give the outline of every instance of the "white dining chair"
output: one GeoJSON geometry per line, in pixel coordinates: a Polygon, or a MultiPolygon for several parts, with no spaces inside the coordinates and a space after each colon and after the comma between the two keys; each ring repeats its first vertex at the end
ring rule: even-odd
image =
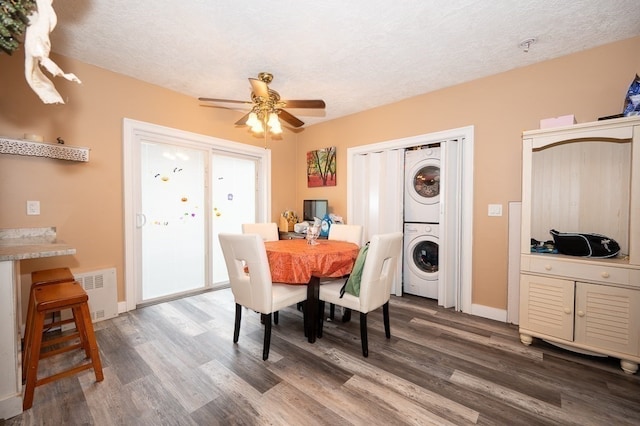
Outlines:
{"type": "MultiPolygon", "coordinates": [[[[389,310],[389,304],[391,289],[396,270],[396,266],[401,255],[402,245],[402,232],[374,235],[371,239],[362,271],[359,294],[357,296],[346,292],[341,296],[342,287],[344,283],[337,282],[320,285],[319,294],[321,313],[326,302],[360,312],[360,327],[363,357],[368,357],[367,314],[372,311],[382,306],[385,332],[386,337],[390,339],[389,310]]],[[[323,321],[321,316],[319,326],[318,337],[322,337],[323,321]]]]}
{"type": "MultiPolygon", "coordinates": [[[[363,233],[363,225],[341,224],[332,224],[329,230],[328,239],[332,240],[352,242],[360,247],[362,243],[363,233]]],[[[322,284],[333,282],[342,281],[343,284],[346,278],[346,277],[335,279],[323,279],[322,284]]],[[[330,304],[330,309],[329,318],[333,321],[335,314],[335,304],[330,304]]],[[[351,317],[348,315],[343,315],[343,322],[345,322],[351,317]]]]}
{"type": "Polygon", "coordinates": [[[331,240],[346,241],[354,243],[360,247],[362,243],[363,230],[363,226],[359,225],[343,224],[332,224],[329,230],[328,239],[331,240]]]}
{"type": "Polygon", "coordinates": [[[307,287],[302,285],[292,285],[272,282],[265,246],[261,236],[257,234],[232,234],[220,233],[219,239],[227,268],[231,287],[236,306],[233,343],[238,343],[243,306],[261,314],[264,326],[263,360],[268,359],[271,335],[272,315],[277,325],[278,321],[277,311],[286,307],[307,300],[307,287]]]}
{"type": "Polygon", "coordinates": [[[275,241],[279,240],[279,235],[278,228],[276,223],[243,223],[242,226],[242,234],[258,234],[262,237],[263,241],[275,241]]]}

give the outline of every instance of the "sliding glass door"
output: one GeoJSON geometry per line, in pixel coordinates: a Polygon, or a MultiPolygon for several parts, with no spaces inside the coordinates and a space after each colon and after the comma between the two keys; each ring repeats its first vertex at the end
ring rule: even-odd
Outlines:
{"type": "Polygon", "coordinates": [[[258,175],[258,162],[256,158],[224,152],[213,152],[211,165],[212,227],[212,281],[214,286],[229,280],[218,238],[218,233],[240,233],[242,223],[252,223],[258,221],[258,196],[257,188],[258,175]]]}
{"type": "Polygon", "coordinates": [[[141,212],[139,217],[142,234],[142,276],[140,296],[142,302],[205,288],[206,283],[207,224],[206,217],[206,174],[208,159],[208,150],[193,149],[171,144],[145,141],[141,145],[141,191],[141,212]]]}
{"type": "Polygon", "coordinates": [[[228,285],[228,279],[218,240],[219,232],[241,232],[241,223],[269,220],[270,202],[270,151],[266,149],[133,120],[125,119],[123,145],[124,167],[125,274],[126,310],[135,309],[138,305],[228,285]]]}

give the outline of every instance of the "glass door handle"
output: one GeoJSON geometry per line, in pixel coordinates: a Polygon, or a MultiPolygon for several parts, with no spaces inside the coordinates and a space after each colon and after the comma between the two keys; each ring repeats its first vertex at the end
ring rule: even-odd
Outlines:
{"type": "Polygon", "coordinates": [[[136,216],[136,227],[138,228],[142,228],[146,223],[146,215],[145,215],[142,213],[138,213],[136,216]]]}

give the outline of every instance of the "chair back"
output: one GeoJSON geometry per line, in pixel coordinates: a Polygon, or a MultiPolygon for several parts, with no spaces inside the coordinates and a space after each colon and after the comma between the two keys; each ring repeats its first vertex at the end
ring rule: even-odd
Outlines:
{"type": "Polygon", "coordinates": [[[388,302],[390,298],[391,288],[395,274],[397,262],[401,256],[403,234],[399,232],[394,233],[378,234],[373,236],[370,242],[366,259],[363,269],[360,287],[360,302],[361,312],[366,313],[378,308],[388,302]]]}
{"type": "Polygon", "coordinates": [[[236,303],[261,313],[268,314],[272,312],[272,280],[263,238],[257,234],[233,234],[219,233],[219,239],[228,272],[231,288],[236,303]]]}
{"type": "Polygon", "coordinates": [[[332,240],[345,241],[354,243],[360,246],[362,245],[363,225],[332,224],[329,230],[328,240],[332,240]]]}
{"type": "Polygon", "coordinates": [[[263,241],[275,241],[279,240],[279,235],[278,228],[276,223],[246,223],[242,225],[242,234],[258,234],[262,237],[263,241]]]}

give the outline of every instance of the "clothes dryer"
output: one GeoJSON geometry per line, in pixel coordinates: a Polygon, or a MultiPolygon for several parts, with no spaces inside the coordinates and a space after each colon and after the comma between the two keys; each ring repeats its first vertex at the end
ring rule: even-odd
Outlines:
{"type": "Polygon", "coordinates": [[[427,146],[420,149],[405,150],[404,218],[404,222],[431,223],[440,223],[440,146],[427,146]]]}
{"type": "Polygon", "coordinates": [[[405,223],[404,230],[404,251],[403,274],[403,289],[404,293],[412,294],[429,298],[438,299],[439,275],[439,224],[431,224],[405,223]]]}

